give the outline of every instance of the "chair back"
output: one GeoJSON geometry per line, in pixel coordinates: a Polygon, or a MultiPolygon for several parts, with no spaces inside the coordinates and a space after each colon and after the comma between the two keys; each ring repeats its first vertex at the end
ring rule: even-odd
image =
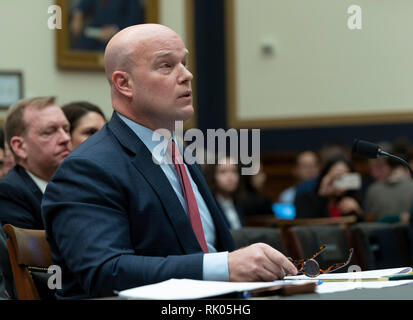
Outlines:
{"type": "MultiPolygon", "coordinates": [[[[323,252],[316,258],[321,268],[325,269],[334,264],[344,262],[348,259],[350,251],[350,245],[348,232],[342,225],[302,225],[291,227],[289,230],[291,245],[296,248],[293,258],[295,259],[310,258],[319,250],[322,245],[326,246],[323,252]]],[[[354,264],[354,257],[350,264],[354,264]]],[[[344,270],[340,272],[347,272],[344,270]]]]}
{"type": "Polygon", "coordinates": [[[302,227],[302,230],[306,230],[306,226],[339,226],[347,231],[352,224],[356,223],[357,218],[354,216],[342,216],[344,217],[328,218],[314,218],[302,219],[282,220],[284,219],[277,220],[276,226],[278,227],[281,233],[281,237],[288,255],[295,259],[307,258],[304,256],[306,252],[303,252],[301,247],[300,242],[291,232],[291,228],[296,227],[302,227]]]}
{"type": "Polygon", "coordinates": [[[361,259],[360,263],[363,270],[367,270],[393,268],[402,266],[406,266],[406,262],[404,258],[400,242],[393,228],[392,224],[388,223],[370,222],[366,223],[358,223],[352,227],[352,236],[355,249],[358,251],[358,255],[361,259]]]}
{"type": "Polygon", "coordinates": [[[392,227],[400,246],[404,263],[403,265],[408,266],[413,266],[413,231],[410,225],[402,223],[395,223],[392,227]]]}
{"type": "Polygon", "coordinates": [[[279,251],[284,253],[285,249],[281,239],[280,231],[274,228],[258,227],[245,227],[238,229],[232,229],[230,230],[235,243],[237,249],[248,246],[255,243],[261,242],[269,245],[279,251]]]}
{"type": "Polygon", "coordinates": [[[3,228],[8,237],[7,243],[11,267],[16,288],[17,294],[19,300],[37,300],[43,298],[39,293],[40,289],[40,285],[39,281],[47,281],[48,276],[47,269],[52,263],[50,248],[44,230],[33,230],[18,228],[6,223],[3,228]]]}

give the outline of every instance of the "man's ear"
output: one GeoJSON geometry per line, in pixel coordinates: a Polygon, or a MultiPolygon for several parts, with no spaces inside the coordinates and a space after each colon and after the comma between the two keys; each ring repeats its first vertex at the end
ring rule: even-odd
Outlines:
{"type": "Polygon", "coordinates": [[[119,93],[129,98],[132,98],[133,94],[132,89],[132,82],[128,73],[123,71],[115,71],[112,75],[112,81],[113,85],[119,93]]]}
{"type": "Polygon", "coordinates": [[[25,159],[27,158],[27,154],[26,145],[24,138],[19,136],[13,136],[10,141],[10,145],[15,154],[21,159],[25,159]]]}

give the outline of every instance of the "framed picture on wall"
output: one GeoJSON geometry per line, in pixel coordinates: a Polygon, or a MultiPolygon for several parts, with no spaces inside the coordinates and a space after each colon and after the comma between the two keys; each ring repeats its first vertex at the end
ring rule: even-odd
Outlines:
{"type": "Polygon", "coordinates": [[[61,8],[62,14],[62,29],[56,29],[56,51],[57,65],[60,69],[97,70],[104,70],[104,65],[103,61],[104,51],[107,43],[114,34],[120,30],[129,26],[141,23],[157,23],[159,19],[158,0],[74,0],[56,0],[56,4],[61,8]]]}
{"type": "Polygon", "coordinates": [[[0,109],[7,109],[16,102],[23,97],[23,96],[22,72],[0,71],[0,109]]]}

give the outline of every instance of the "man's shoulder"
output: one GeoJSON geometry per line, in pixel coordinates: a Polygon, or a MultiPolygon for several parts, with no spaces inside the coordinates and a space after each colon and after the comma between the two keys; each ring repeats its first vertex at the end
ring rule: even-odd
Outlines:
{"type": "Polygon", "coordinates": [[[32,179],[26,172],[24,168],[19,166],[16,166],[10,170],[7,175],[0,180],[0,193],[1,205],[3,209],[6,204],[10,201],[20,204],[24,206],[37,206],[37,203],[40,203],[42,195],[41,191],[36,184],[32,179]]]}
{"type": "Polygon", "coordinates": [[[401,179],[396,181],[377,181],[373,183],[368,187],[367,192],[368,194],[376,197],[380,197],[386,199],[391,198],[397,196],[401,193],[413,193],[413,181],[406,179],[401,179]]]}
{"type": "Polygon", "coordinates": [[[381,193],[386,192],[390,189],[392,188],[390,184],[385,181],[375,181],[369,185],[367,189],[367,193],[372,195],[376,195],[377,193],[381,193]]]}
{"type": "Polygon", "coordinates": [[[89,159],[95,161],[103,160],[118,155],[121,150],[120,148],[120,144],[114,136],[107,127],[105,127],[96,133],[81,144],[75,149],[70,154],[65,161],[70,159],[77,158],[89,159]]]}
{"type": "Polygon", "coordinates": [[[2,189],[10,187],[25,187],[27,184],[27,179],[31,179],[30,176],[26,173],[24,168],[18,165],[16,165],[1,179],[0,180],[0,189],[2,189]]]}
{"type": "Polygon", "coordinates": [[[124,176],[127,165],[130,161],[130,157],[115,136],[105,127],[89,138],[70,153],[57,170],[51,180],[73,178],[84,180],[92,179],[95,180],[97,176],[109,175],[112,176],[124,176]]]}
{"type": "Polygon", "coordinates": [[[401,180],[400,184],[398,187],[399,192],[403,192],[411,195],[413,192],[413,180],[409,177],[410,178],[402,179],[401,180]]]}

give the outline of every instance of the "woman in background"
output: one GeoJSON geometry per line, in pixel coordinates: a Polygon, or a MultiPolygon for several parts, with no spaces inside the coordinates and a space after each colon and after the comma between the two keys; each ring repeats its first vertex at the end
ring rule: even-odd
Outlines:
{"type": "Polygon", "coordinates": [[[219,207],[224,214],[225,219],[227,220],[228,224],[231,229],[240,229],[243,225],[243,211],[239,201],[240,187],[240,169],[238,165],[231,162],[230,157],[225,157],[225,162],[219,165],[219,161],[214,164],[204,166],[204,172],[206,180],[214,196],[219,207]]]}
{"type": "Polygon", "coordinates": [[[245,217],[257,215],[273,215],[272,206],[274,202],[270,197],[266,196],[263,192],[267,177],[263,169],[262,163],[258,163],[259,167],[255,175],[243,175],[241,178],[243,182],[243,191],[240,199],[242,204],[243,212],[245,217]]]}
{"type": "Polygon", "coordinates": [[[320,174],[315,190],[296,196],[295,203],[297,218],[339,217],[340,216],[353,215],[357,216],[358,220],[362,220],[363,213],[361,204],[362,200],[360,186],[349,189],[339,189],[335,183],[336,180],[351,172],[355,172],[353,165],[346,156],[338,155],[327,161],[320,174]]]}
{"type": "Polygon", "coordinates": [[[103,113],[99,107],[90,103],[86,102],[74,102],[61,107],[64,113],[70,123],[70,133],[72,140],[72,145],[74,149],[92,135],[101,129],[104,125],[106,121],[105,117],[103,113]]]}

